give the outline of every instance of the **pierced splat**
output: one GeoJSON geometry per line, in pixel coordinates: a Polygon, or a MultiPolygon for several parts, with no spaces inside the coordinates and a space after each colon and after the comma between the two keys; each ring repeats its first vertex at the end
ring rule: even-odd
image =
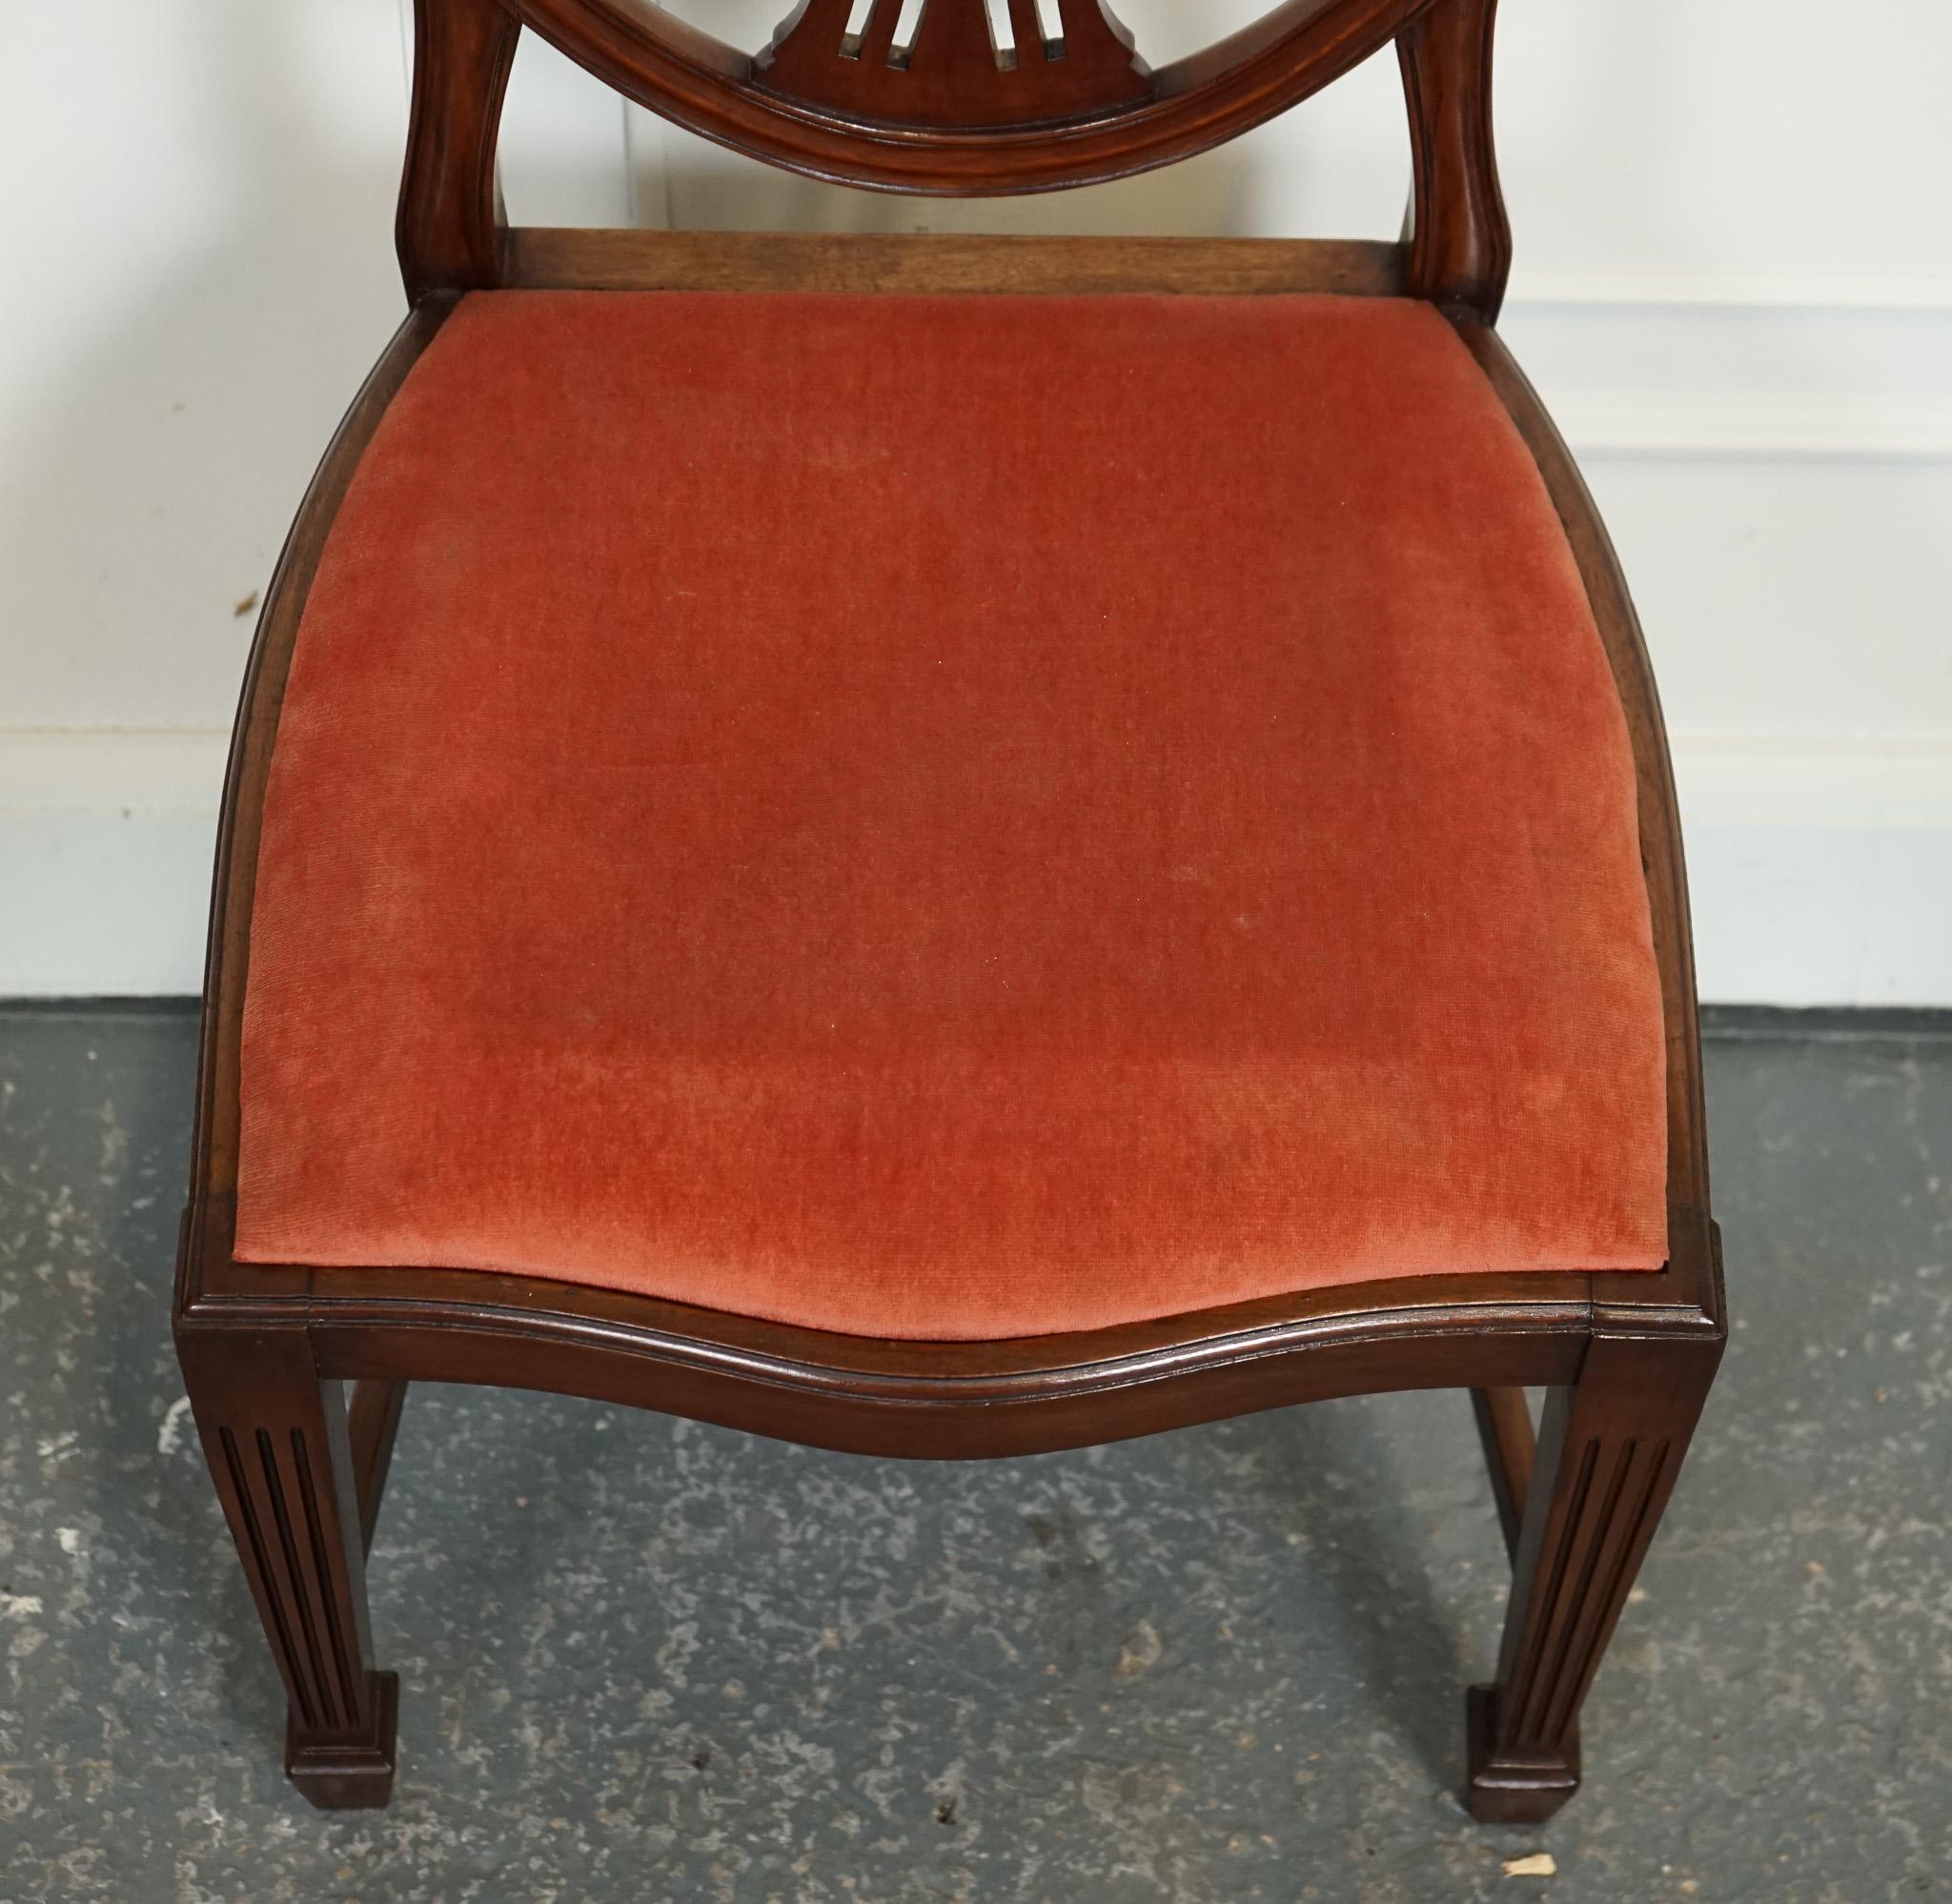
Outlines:
{"type": "Polygon", "coordinates": [[[1047,35],[1036,0],[804,0],[757,63],[757,82],[793,101],[858,119],[937,129],[981,129],[1079,118],[1147,101],[1153,93],[1150,71],[1134,52],[1131,38],[1098,0],[1044,0],[1044,13],[1061,15],[1061,34],[1047,35]]]}

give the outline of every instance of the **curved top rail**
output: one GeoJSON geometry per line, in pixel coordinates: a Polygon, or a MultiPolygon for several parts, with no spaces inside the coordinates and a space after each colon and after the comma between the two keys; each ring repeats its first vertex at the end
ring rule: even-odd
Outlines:
{"type": "Polygon", "coordinates": [[[741,52],[646,0],[502,0],[518,19],[630,99],[725,146],[817,177],[876,189],[942,195],[1003,195],[1098,182],[1172,162],[1221,143],[1297,103],[1386,45],[1434,0],[1284,0],[1254,24],[1187,59],[1150,70],[1100,0],[1062,0],[1063,36],[1045,37],[1033,0],[1006,0],[1012,43],[1000,47],[984,0],[927,0],[905,46],[897,40],[900,0],[871,0],[861,32],[849,34],[850,0],[805,0],[758,56],[741,52]]]}

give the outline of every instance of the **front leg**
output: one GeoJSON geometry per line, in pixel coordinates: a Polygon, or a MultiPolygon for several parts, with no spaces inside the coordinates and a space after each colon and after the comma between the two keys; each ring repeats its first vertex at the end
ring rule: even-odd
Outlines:
{"type": "Polygon", "coordinates": [[[1496,1685],[1472,1689],[1469,1703],[1469,1810],[1483,1823],[1536,1824],[1554,1814],[1579,1785],[1578,1712],[1673,1488],[1719,1357],[1720,1342],[1691,1338],[1601,1338],[1593,1340],[1574,1386],[1550,1390],[1524,1510],[1496,1685]]]}
{"type": "Polygon", "coordinates": [[[396,1678],[373,1670],[357,1486],[341,1383],[320,1379],[303,1328],[180,1327],[177,1348],[207,1460],[289,1697],[285,1771],[306,1798],[325,1810],[384,1806],[394,1777],[396,1678]]]}

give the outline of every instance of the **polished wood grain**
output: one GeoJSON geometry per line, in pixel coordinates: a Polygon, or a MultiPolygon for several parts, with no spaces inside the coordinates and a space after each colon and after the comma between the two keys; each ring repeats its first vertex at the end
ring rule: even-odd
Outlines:
{"type": "Polygon", "coordinates": [[[1537,1824],[1555,1813],[1580,1783],[1578,1713],[1673,1489],[1720,1357],[1719,1336],[1705,1331],[1693,1341],[1596,1333],[1575,1383],[1550,1390],[1514,1563],[1514,1582],[1495,1684],[1472,1689],[1467,1700],[1468,1798],[1474,1815],[1489,1823],[1537,1824]]]}
{"type": "Polygon", "coordinates": [[[1396,40],[1411,128],[1413,189],[1408,229],[1410,245],[1409,288],[1415,294],[1487,322],[1496,319],[1511,268],[1512,239],[1497,173],[1493,129],[1491,85],[1496,0],[1446,0],[1413,20],[1396,40]]]}
{"type": "Polygon", "coordinates": [[[829,57],[824,50],[847,0],[817,0],[793,15],[776,44],[755,60],[645,0],[417,0],[414,105],[396,244],[411,295],[498,283],[493,172],[498,126],[518,29],[525,24],[638,103],[728,147],[826,180],[906,192],[961,196],[1039,192],[1112,179],[1190,157],[1288,110],[1395,39],[1403,71],[1414,168],[1411,269],[1417,293],[1494,317],[1509,266],[1510,247],[1492,144],[1490,91],[1494,0],[1291,0],[1200,53],[1151,71],[1094,0],[1068,0],[1066,57],[999,68],[979,0],[940,0],[925,11],[908,68],[888,64],[897,0],[876,9],[860,58],[829,57]],[[1100,100],[1059,111],[1049,91],[1081,84],[1100,100]],[[882,96],[890,86],[909,95],[898,111],[882,96]],[[818,98],[789,96],[791,86],[815,89],[818,98]]]}
{"type": "Polygon", "coordinates": [[[179,1334],[178,1352],[198,1431],[234,1542],[288,1693],[287,1773],[313,1802],[334,1810],[384,1804],[393,1782],[396,1684],[374,1670],[354,1459],[340,1384],[319,1376],[307,1330],[291,1323],[271,1328],[198,1329],[179,1334]]]}
{"type": "Polygon", "coordinates": [[[396,226],[396,246],[410,304],[431,294],[490,288],[499,280],[498,239],[502,220],[494,165],[502,103],[519,35],[518,22],[495,0],[424,0],[415,8],[415,51],[409,132],[396,226]]]}
{"type": "Polygon", "coordinates": [[[502,239],[501,283],[522,289],[986,294],[1173,294],[1241,295],[1314,293],[1354,295],[1397,295],[1405,290],[1406,248],[1390,242],[1127,237],[1043,237],[783,233],[514,228],[502,239]]]}
{"type": "Polygon", "coordinates": [[[1594,1275],[1589,1342],[1576,1380],[1550,1391],[1514,1553],[1515,1584],[1496,1684],[1472,1689],[1467,1698],[1468,1805],[1486,1823],[1536,1824],[1551,1816],[1579,1787],[1578,1712],[1674,1486],[1726,1342],[1719,1239],[1709,1211],[1704,1104],[1691,939],[1678,815],[1660,706],[1644,638],[1613,545],[1577,467],[1539,398],[1493,328],[1456,309],[1452,318],[1526,441],[1568,537],[1612,668],[1636,763],[1641,853],[1662,994],[1668,1064],[1669,1262],[1661,1271],[1594,1275]]]}
{"type": "Polygon", "coordinates": [[[367,1380],[356,1383],[348,1413],[348,1431],[362,1548],[370,1552],[396,1444],[408,1386],[404,1381],[367,1380]]]}
{"type": "Polygon", "coordinates": [[[885,120],[860,100],[839,106],[778,91],[762,59],[728,46],[647,0],[503,0],[511,13],[627,97],[720,144],[811,176],[875,189],[930,195],[992,195],[1042,192],[1128,175],[1208,151],[1300,102],[1390,43],[1405,24],[1440,0],[1286,0],[1250,26],[1191,57],[1154,69],[1128,99],[1053,118],[1028,99],[1022,120],[985,123],[994,82],[969,66],[934,117],[885,120]]]}
{"type": "Polygon", "coordinates": [[[229,1255],[230,1195],[204,1199],[203,1259],[188,1268],[190,1314],[233,1322],[305,1318],[323,1371],[363,1381],[445,1380],[576,1394],[849,1452],[939,1460],[1025,1454],[1125,1439],[1267,1408],[1390,1388],[1541,1386],[1573,1378],[1590,1331],[1590,1277],[1531,1273],[1422,1278],[1311,1291],[1097,1331],[986,1343],[890,1341],[827,1333],[614,1291],[478,1271],[391,1267],[295,1270],[234,1262],[229,1255]]]}
{"type": "Polygon", "coordinates": [[[1494,1503],[1509,1552],[1515,1561],[1536,1456],[1535,1434],[1525,1391],[1522,1387],[1473,1388],[1472,1402],[1493,1490],[1494,1503]]]}
{"type": "Polygon", "coordinates": [[[1074,1448],[1330,1396],[1431,1387],[1471,1387],[1516,1578],[1497,1682],[1470,1695],[1471,1807],[1489,1821],[1539,1819],[1577,1786],[1579,1708],[1671,1489],[1725,1336],[1717,1236],[1709,1213],[1698,1043],[1678,818],[1654,679],[1617,561],[1571,456],[1493,328],[1511,254],[1490,137],[1492,0],[1293,0],[1207,52],[1154,71],[1085,15],[1090,85],[1061,108],[998,87],[1010,71],[946,12],[903,69],[877,10],[871,98],[791,74],[825,48],[836,10],[822,0],[757,61],[640,0],[417,0],[413,118],[396,236],[412,311],[341,425],[304,499],[267,595],[245,682],[220,822],[193,1165],[174,1306],[178,1351],[220,1497],[288,1691],[294,1781],[325,1806],[383,1803],[392,1779],[395,1683],[373,1666],[363,1572],[410,1381],[477,1382],[589,1396],[843,1450],[949,1459],[1074,1448]],[[1075,1335],[987,1343],[886,1342],[830,1334],[566,1284],[466,1270],[248,1265],[234,1259],[242,1030],[256,854],[287,672],[317,560],[366,445],[460,294],[499,289],[771,292],[1420,295],[1445,311],[1530,448],[1585,580],[1633,746],[1669,1061],[1670,1263],[1652,1274],[1476,1274],[1352,1285],[1075,1335]],[[971,192],[1040,190],[1185,157],[1282,109],[1395,37],[1412,129],[1415,197],[1403,243],[869,237],[505,230],[494,186],[495,130],[518,28],[534,27],[624,92],[713,137],[803,172],[877,187],[971,192]],[[884,89],[919,71],[942,95],[902,122],[884,89]],[[1535,1438],[1522,1389],[1548,1390],[1544,1427],[1535,1438]]]}
{"type": "Polygon", "coordinates": [[[287,1772],[306,1797],[329,1810],[384,1805],[392,1791],[397,1681],[373,1669],[363,1563],[392,1447],[392,1426],[363,1408],[356,1457],[338,1379],[321,1376],[302,1294],[309,1273],[274,1267],[256,1280],[260,1327],[196,1295],[196,1270],[215,1185],[234,1186],[239,1116],[238,1068],[253,884],[263,795],[292,645],[325,538],[360,455],[413,362],[437,331],[450,306],[436,300],[414,309],[359,393],[320,464],[273,573],[247,669],[220,820],[199,1060],[192,1196],[182,1231],[174,1315],[175,1347],[210,1468],[288,1695],[287,1772]]]}

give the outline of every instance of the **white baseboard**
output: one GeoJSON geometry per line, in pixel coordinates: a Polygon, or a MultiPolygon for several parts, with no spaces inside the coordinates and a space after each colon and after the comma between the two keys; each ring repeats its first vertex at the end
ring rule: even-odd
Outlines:
{"type": "Polygon", "coordinates": [[[1649,393],[1591,391],[1573,393],[1551,407],[1568,441],[1580,456],[1700,457],[1940,462],[1952,458],[1952,397],[1896,393],[1783,395],[1772,392],[1649,393]]]}
{"type": "Polygon", "coordinates": [[[217,731],[96,731],[0,733],[0,997],[171,996],[200,991],[215,824],[229,739],[217,731]]]}
{"type": "MultiPolygon", "coordinates": [[[[1767,740],[1681,736],[1675,746],[1687,834],[1701,993],[1710,1002],[1774,1004],[1952,1006],[1952,741],[1767,740]]],[[[178,995],[200,988],[216,804],[226,743],[221,733],[97,733],[0,737],[0,996],[178,995]]]]}
{"type": "Polygon", "coordinates": [[[1842,280],[1767,284],[1706,281],[1664,285],[1637,276],[1613,283],[1539,274],[1516,279],[1501,329],[1576,453],[1584,457],[1942,463],[1952,456],[1952,304],[1941,284],[1842,280]]]}
{"type": "Polygon", "coordinates": [[[1682,737],[1673,743],[1689,866],[1700,995],[1718,1003],[1952,1006],[1952,741],[1754,740],[1682,737]]]}

